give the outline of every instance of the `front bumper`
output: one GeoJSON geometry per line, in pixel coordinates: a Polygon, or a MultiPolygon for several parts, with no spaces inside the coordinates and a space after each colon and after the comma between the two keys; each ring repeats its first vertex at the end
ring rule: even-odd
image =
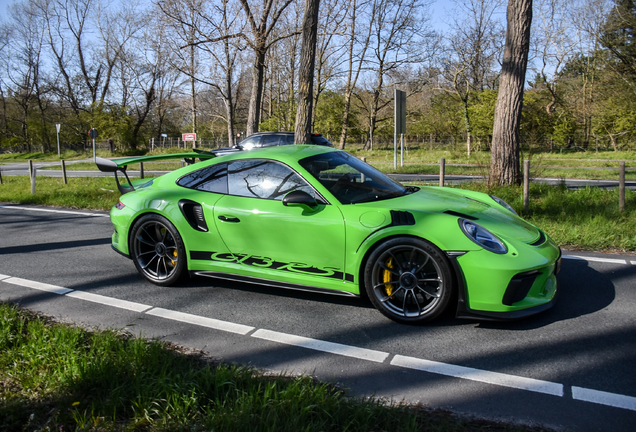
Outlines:
{"type": "Polygon", "coordinates": [[[522,259],[520,253],[513,256],[491,254],[486,251],[476,251],[457,256],[449,255],[457,277],[458,288],[458,305],[456,314],[457,318],[474,318],[490,320],[502,320],[519,319],[545,311],[555,304],[557,297],[557,274],[560,266],[561,250],[549,239],[544,245],[524,251],[522,259]]]}

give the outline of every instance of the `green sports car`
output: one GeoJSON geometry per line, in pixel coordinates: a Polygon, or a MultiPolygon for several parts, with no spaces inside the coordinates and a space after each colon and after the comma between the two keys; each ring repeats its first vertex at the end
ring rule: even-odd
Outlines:
{"type": "Polygon", "coordinates": [[[544,232],[517,216],[513,209],[503,201],[487,194],[450,188],[404,186],[346,152],[316,145],[292,145],[237,152],[218,156],[210,152],[187,153],[112,160],[97,158],[100,170],[114,172],[123,195],[110,212],[114,229],[112,248],[131,259],[139,272],[151,283],[171,286],[186,274],[350,296],[366,295],[378,310],[392,320],[403,323],[418,323],[434,319],[452,304],[458,318],[509,319],[524,317],[551,308],[556,298],[561,250],[544,232]],[[126,174],[127,164],[178,157],[202,160],[157,178],[131,181],[126,174]],[[125,174],[126,183],[116,176],[125,174]]]}

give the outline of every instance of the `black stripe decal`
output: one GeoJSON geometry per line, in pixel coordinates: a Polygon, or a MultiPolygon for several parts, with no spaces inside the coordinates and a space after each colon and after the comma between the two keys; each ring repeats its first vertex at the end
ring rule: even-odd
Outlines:
{"type": "Polygon", "coordinates": [[[322,268],[318,268],[305,263],[295,262],[288,263],[276,261],[268,257],[255,256],[246,254],[238,254],[203,251],[190,251],[190,260],[200,260],[220,262],[231,262],[249,265],[254,267],[269,268],[299,274],[332,278],[350,282],[354,282],[354,277],[352,274],[344,273],[337,268],[328,267],[322,268]]]}

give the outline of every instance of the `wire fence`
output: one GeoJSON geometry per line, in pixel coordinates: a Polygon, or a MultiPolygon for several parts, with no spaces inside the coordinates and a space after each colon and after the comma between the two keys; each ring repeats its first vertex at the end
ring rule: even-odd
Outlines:
{"type": "MultiPolygon", "coordinates": [[[[628,143],[616,146],[609,136],[597,136],[586,145],[581,143],[571,143],[567,145],[558,145],[554,143],[538,142],[534,140],[522,138],[521,149],[530,149],[555,153],[578,152],[592,152],[622,150],[627,151],[636,149],[636,144],[628,143]]],[[[183,141],[180,136],[149,139],[141,149],[152,151],[160,149],[175,148],[187,150],[192,149],[194,144],[197,148],[216,149],[231,146],[226,136],[222,137],[202,137],[194,141],[183,141]]],[[[409,148],[415,148],[456,152],[466,151],[466,137],[460,136],[405,135],[405,146],[409,148]]],[[[364,147],[368,149],[383,150],[392,149],[394,145],[393,137],[374,137],[372,144],[365,135],[352,135],[347,140],[347,147],[364,147]]],[[[57,152],[57,144],[23,144],[7,145],[0,147],[0,153],[41,153],[57,152]]],[[[100,139],[95,142],[96,149],[113,152],[125,152],[131,149],[128,145],[115,139],[100,139]]],[[[92,152],[93,145],[91,140],[83,142],[60,142],[60,151],[92,152]]],[[[490,138],[475,138],[471,145],[471,151],[490,151],[490,138]]],[[[339,143],[339,137],[327,135],[325,137],[337,147],[339,143]]],[[[245,137],[241,137],[235,142],[239,143],[245,137]]]]}

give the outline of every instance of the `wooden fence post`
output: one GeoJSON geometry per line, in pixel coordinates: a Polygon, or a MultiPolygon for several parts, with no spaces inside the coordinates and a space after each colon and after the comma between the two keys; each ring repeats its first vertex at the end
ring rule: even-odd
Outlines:
{"type": "Polygon", "coordinates": [[[65,164],[65,160],[63,159],[62,158],[61,163],[62,171],[64,184],[67,184],[67,176],[65,164]]]}
{"type": "Polygon", "coordinates": [[[444,186],[445,180],[445,158],[441,158],[440,161],[440,169],[439,186],[442,187],[444,186]]]}
{"type": "Polygon", "coordinates": [[[0,184],[3,184],[2,175],[2,168],[0,165],[0,184]]]}
{"type": "Polygon", "coordinates": [[[37,169],[35,167],[32,171],[31,178],[31,195],[35,195],[36,185],[36,173],[37,169]]]}
{"type": "Polygon", "coordinates": [[[619,164],[619,211],[624,213],[625,207],[625,162],[621,161],[619,164]]]}
{"type": "Polygon", "coordinates": [[[529,185],[530,165],[530,161],[525,159],[524,164],[524,170],[523,193],[523,197],[524,213],[528,213],[529,209],[529,185]]]}
{"type": "Polygon", "coordinates": [[[144,179],[144,171],[143,162],[140,162],[140,178],[143,179],[144,179]]]}

